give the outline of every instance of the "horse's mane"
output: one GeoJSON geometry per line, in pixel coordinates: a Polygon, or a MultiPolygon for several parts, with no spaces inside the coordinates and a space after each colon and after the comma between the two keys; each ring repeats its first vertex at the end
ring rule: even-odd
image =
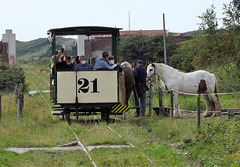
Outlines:
{"type": "Polygon", "coordinates": [[[176,69],[172,67],[162,63],[152,63],[156,66],[162,66],[166,67],[171,71],[176,71],[182,73],[184,73],[178,69],[176,69]]]}
{"type": "Polygon", "coordinates": [[[126,67],[128,67],[132,69],[132,65],[128,62],[126,61],[124,62],[123,63],[122,61],[121,66],[126,67]]]}

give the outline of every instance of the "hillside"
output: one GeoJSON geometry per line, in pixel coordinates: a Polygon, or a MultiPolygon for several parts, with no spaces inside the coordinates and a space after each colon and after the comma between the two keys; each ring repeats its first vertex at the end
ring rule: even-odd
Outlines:
{"type": "MultiPolygon", "coordinates": [[[[23,62],[27,61],[31,61],[33,59],[39,59],[52,56],[51,55],[51,45],[47,38],[40,38],[35,40],[24,42],[20,41],[16,41],[16,52],[18,61],[23,62]]],[[[59,49],[64,45],[70,45],[74,46],[76,41],[75,39],[71,38],[66,38],[58,37],[56,41],[57,45],[57,49],[59,49]]]]}

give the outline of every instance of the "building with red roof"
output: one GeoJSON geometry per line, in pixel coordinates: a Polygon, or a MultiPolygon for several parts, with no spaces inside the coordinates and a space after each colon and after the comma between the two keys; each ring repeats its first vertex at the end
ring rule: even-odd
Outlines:
{"type": "MultiPolygon", "coordinates": [[[[100,58],[101,56],[102,51],[107,51],[111,52],[111,35],[93,35],[89,41],[89,39],[85,39],[84,42],[84,54],[88,60],[92,58],[90,57],[96,57],[100,58]],[[94,52],[90,52],[93,51],[94,49],[94,52]],[[90,54],[92,53],[93,55],[90,54]]],[[[129,35],[134,35],[139,34],[151,36],[152,35],[161,34],[161,36],[164,32],[164,30],[132,30],[128,31],[120,31],[120,37],[124,38],[125,37],[129,35]]],[[[167,34],[167,30],[165,30],[166,35],[167,34]]]]}

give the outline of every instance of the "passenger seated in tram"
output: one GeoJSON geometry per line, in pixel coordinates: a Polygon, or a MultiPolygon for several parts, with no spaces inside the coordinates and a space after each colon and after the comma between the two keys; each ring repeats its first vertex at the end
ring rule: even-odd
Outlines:
{"type": "Polygon", "coordinates": [[[79,57],[79,56],[77,56],[73,58],[72,61],[73,65],[76,66],[79,62],[80,64],[79,57]]]}
{"type": "MultiPolygon", "coordinates": [[[[60,58],[60,51],[58,50],[57,49],[55,53],[56,55],[56,63],[58,63],[60,58]]],[[[51,58],[51,68],[54,68],[54,54],[51,58]]]]}
{"type": "Polygon", "coordinates": [[[89,65],[86,61],[86,58],[83,54],[81,57],[80,55],[79,63],[75,66],[75,70],[91,70],[92,68],[91,69],[90,63],[89,65]]]}
{"type": "Polygon", "coordinates": [[[70,69],[74,69],[75,66],[74,65],[72,61],[72,57],[71,56],[67,56],[67,61],[66,62],[68,66],[66,66],[70,69]]]}
{"type": "Polygon", "coordinates": [[[60,62],[56,64],[56,69],[59,70],[72,70],[74,67],[73,63],[72,65],[72,60],[70,56],[66,56],[65,52],[64,51],[62,52],[63,54],[60,59],[60,62]]]}
{"type": "Polygon", "coordinates": [[[112,70],[116,67],[120,65],[120,64],[119,62],[115,64],[114,63],[111,67],[107,62],[109,54],[107,51],[104,51],[102,54],[102,58],[98,59],[95,64],[94,66],[94,70],[99,69],[105,69],[112,70]]]}
{"type": "Polygon", "coordinates": [[[92,57],[90,61],[90,65],[92,69],[93,69],[96,62],[96,58],[94,57],[92,57]]]}
{"type": "MultiPolygon", "coordinates": [[[[112,66],[115,64],[115,60],[114,56],[109,56],[108,59],[108,63],[111,67],[112,66]]],[[[122,72],[122,67],[118,65],[118,66],[115,67],[114,69],[120,68],[119,69],[119,71],[122,72]]]]}
{"type": "Polygon", "coordinates": [[[108,62],[110,66],[114,65],[115,63],[115,58],[113,56],[109,56],[108,58],[108,62]]]}
{"type": "MultiPolygon", "coordinates": [[[[54,56],[52,56],[51,59],[51,65],[50,66],[51,70],[51,74],[54,74],[54,63],[55,65],[54,60],[54,56]]],[[[58,63],[60,58],[60,51],[56,50],[55,55],[56,53],[56,63],[58,63]]]]}

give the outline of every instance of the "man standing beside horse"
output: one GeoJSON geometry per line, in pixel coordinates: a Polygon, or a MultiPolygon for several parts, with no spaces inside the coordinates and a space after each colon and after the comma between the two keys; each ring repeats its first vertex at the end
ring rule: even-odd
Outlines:
{"type": "MultiPolygon", "coordinates": [[[[145,68],[143,66],[143,62],[142,60],[138,60],[137,62],[137,66],[134,70],[134,72],[133,70],[136,86],[138,97],[139,99],[140,97],[141,109],[141,115],[144,116],[145,116],[146,106],[146,80],[147,74],[145,68]]],[[[140,113],[140,109],[138,109],[137,108],[135,117],[139,117],[140,113]]]]}

